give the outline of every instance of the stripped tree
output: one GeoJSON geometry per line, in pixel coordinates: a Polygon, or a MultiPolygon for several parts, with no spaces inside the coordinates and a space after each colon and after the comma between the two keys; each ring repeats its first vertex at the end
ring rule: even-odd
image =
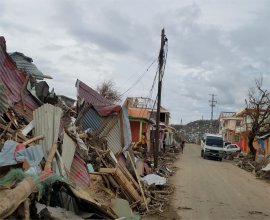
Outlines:
{"type": "Polygon", "coordinates": [[[262,88],[263,80],[262,76],[260,79],[256,79],[255,82],[256,87],[251,88],[249,89],[248,100],[245,100],[246,104],[246,111],[247,115],[251,118],[251,129],[248,135],[248,146],[253,157],[255,160],[256,150],[253,145],[254,140],[256,136],[260,136],[266,134],[270,132],[270,92],[267,90],[262,88]]]}
{"type": "Polygon", "coordinates": [[[106,80],[101,83],[101,84],[97,86],[97,90],[99,93],[101,95],[110,101],[114,103],[121,101],[120,94],[120,93],[115,86],[115,83],[111,80],[106,80]]]}

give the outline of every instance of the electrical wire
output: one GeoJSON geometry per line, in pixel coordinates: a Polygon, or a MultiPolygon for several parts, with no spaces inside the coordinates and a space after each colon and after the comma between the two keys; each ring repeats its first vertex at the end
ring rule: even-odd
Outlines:
{"type": "Polygon", "coordinates": [[[139,75],[138,79],[125,91],[121,94],[120,94],[119,98],[120,98],[125,94],[131,90],[133,88],[135,88],[133,87],[137,85],[136,84],[140,82],[143,77],[149,70],[152,66],[157,60],[156,58],[148,67],[141,75],[139,75]]]}

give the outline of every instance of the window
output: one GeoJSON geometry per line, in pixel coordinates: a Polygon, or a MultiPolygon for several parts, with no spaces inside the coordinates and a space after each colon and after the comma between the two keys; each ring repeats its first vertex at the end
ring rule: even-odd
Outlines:
{"type": "Polygon", "coordinates": [[[240,139],[238,135],[236,135],[235,134],[234,139],[235,142],[239,142],[240,139]]]}

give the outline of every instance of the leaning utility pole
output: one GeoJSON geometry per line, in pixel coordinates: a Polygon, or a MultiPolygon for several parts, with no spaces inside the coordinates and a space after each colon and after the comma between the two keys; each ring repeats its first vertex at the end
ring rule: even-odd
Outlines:
{"type": "Polygon", "coordinates": [[[212,99],[208,101],[212,104],[210,104],[211,110],[211,122],[213,119],[213,108],[216,106],[214,105],[218,102],[213,98],[217,95],[211,94],[208,95],[212,96],[212,99]]]}
{"type": "Polygon", "coordinates": [[[159,71],[158,90],[158,94],[157,107],[156,124],[155,137],[154,156],[154,168],[156,169],[158,166],[158,162],[159,144],[159,133],[160,115],[161,96],[162,80],[164,72],[164,49],[165,43],[167,40],[166,36],[165,38],[165,32],[163,27],[161,34],[161,46],[159,54],[159,71]]]}

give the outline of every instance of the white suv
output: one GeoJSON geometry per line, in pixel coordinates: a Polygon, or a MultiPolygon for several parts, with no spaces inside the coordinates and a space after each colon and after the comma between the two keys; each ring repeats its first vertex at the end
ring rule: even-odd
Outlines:
{"type": "Polygon", "coordinates": [[[201,141],[201,157],[203,157],[205,159],[209,157],[216,158],[221,161],[224,153],[223,148],[223,139],[222,135],[210,134],[204,134],[204,135],[201,141]]]}

